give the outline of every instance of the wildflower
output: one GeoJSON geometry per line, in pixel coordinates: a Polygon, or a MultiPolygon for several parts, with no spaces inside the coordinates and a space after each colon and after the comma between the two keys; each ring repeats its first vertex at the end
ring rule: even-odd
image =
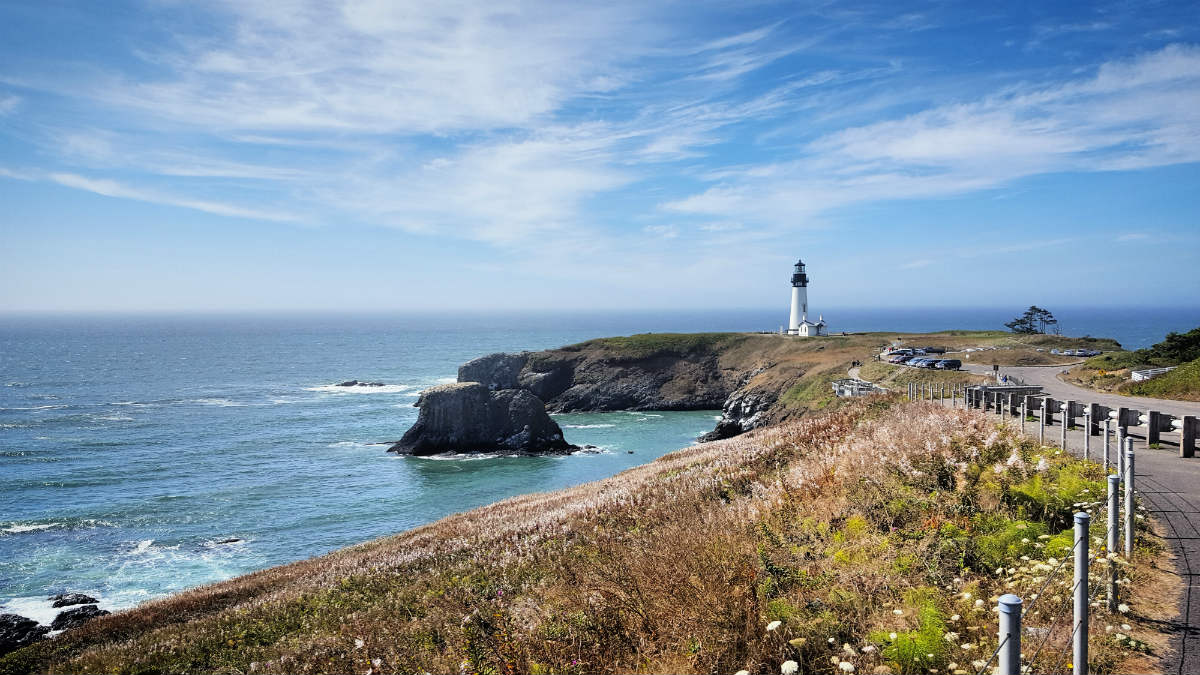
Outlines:
{"type": "Polygon", "coordinates": [[[984,601],[982,599],[978,599],[974,602],[975,607],[981,607],[984,605],[984,601]]]}
{"type": "Polygon", "coordinates": [[[798,665],[795,661],[789,660],[781,663],[781,671],[782,675],[792,675],[798,671],[798,665]]]}
{"type": "Polygon", "coordinates": [[[738,671],[733,675],[750,675],[748,670],[742,670],[738,671]]]}
{"type": "Polygon", "coordinates": [[[874,652],[877,648],[873,645],[870,644],[862,646],[861,650],[864,653],[870,653],[874,652]]]}
{"type": "Polygon", "coordinates": [[[961,597],[965,600],[969,600],[972,598],[972,594],[968,592],[964,592],[961,597]]]}
{"type": "Polygon", "coordinates": [[[851,673],[855,672],[855,668],[853,664],[849,662],[843,661],[838,664],[840,669],[844,672],[851,673]]]}
{"type": "Polygon", "coordinates": [[[364,646],[364,642],[361,638],[356,638],[354,642],[355,644],[355,648],[361,648],[364,646]]]}
{"type": "Polygon", "coordinates": [[[856,656],[858,655],[856,651],[852,646],[847,643],[844,643],[842,648],[843,652],[850,656],[856,656]]]}
{"type": "Polygon", "coordinates": [[[834,644],[835,643],[835,639],[833,637],[829,637],[826,641],[830,644],[834,644]]]}
{"type": "Polygon", "coordinates": [[[1121,626],[1122,630],[1126,631],[1130,631],[1132,627],[1128,624],[1121,624],[1121,626]]]}
{"type": "Polygon", "coordinates": [[[978,670],[984,668],[988,663],[981,659],[979,660],[975,660],[971,662],[972,667],[978,670]]]}
{"type": "Polygon", "coordinates": [[[1120,603],[1117,608],[1120,613],[1127,613],[1131,610],[1128,605],[1124,603],[1120,603]]]}
{"type": "Polygon", "coordinates": [[[959,635],[955,632],[946,632],[943,637],[946,641],[950,642],[954,642],[958,640],[959,635]]]}
{"type": "Polygon", "coordinates": [[[889,635],[890,640],[895,641],[897,638],[897,633],[892,631],[889,635]]]}
{"type": "Polygon", "coordinates": [[[956,614],[955,614],[950,617],[951,622],[956,622],[960,620],[961,619],[960,615],[956,614]]]}
{"type": "Polygon", "coordinates": [[[959,646],[965,651],[968,651],[974,648],[974,645],[970,643],[965,643],[959,646]]]}
{"type": "Polygon", "coordinates": [[[768,632],[774,631],[781,626],[781,621],[776,620],[771,622],[765,627],[768,632]]]}
{"type": "Polygon", "coordinates": [[[898,616],[902,616],[904,612],[900,609],[895,609],[894,611],[893,609],[893,614],[898,616]]]}

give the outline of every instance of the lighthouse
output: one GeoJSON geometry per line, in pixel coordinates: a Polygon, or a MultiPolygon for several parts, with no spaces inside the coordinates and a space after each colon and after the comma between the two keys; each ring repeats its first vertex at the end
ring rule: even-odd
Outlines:
{"type": "Polygon", "coordinates": [[[807,337],[820,335],[824,334],[825,323],[822,316],[817,322],[810,322],[807,317],[807,288],[809,279],[806,273],[805,264],[799,259],[795,265],[791,279],[792,285],[791,305],[788,334],[807,337]]]}

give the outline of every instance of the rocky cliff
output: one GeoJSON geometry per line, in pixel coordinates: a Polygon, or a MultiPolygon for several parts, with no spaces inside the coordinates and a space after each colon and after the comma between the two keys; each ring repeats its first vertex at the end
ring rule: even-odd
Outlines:
{"type": "Polygon", "coordinates": [[[722,410],[722,417],[716,428],[701,440],[723,439],[803,412],[812,402],[784,396],[806,377],[845,372],[842,364],[822,369],[829,361],[841,359],[838,348],[847,346],[844,339],[798,340],[776,336],[732,334],[661,334],[602,339],[540,352],[498,353],[476,358],[459,369],[459,382],[479,382],[490,390],[523,389],[543,400],[550,412],[638,410],[722,410]]]}
{"type": "Polygon", "coordinates": [[[542,401],[528,391],[521,389],[494,390],[476,381],[437,386],[422,392],[416,404],[420,409],[417,421],[389,451],[402,454],[423,455],[452,452],[496,451],[530,453],[564,452],[575,448],[564,440],[561,428],[549,416],[542,401]]]}

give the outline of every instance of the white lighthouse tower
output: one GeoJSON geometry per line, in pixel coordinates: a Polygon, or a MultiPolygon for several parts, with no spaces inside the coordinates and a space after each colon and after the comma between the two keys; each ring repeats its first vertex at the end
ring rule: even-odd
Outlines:
{"type": "Polygon", "coordinates": [[[807,294],[808,278],[803,261],[799,259],[794,268],[794,272],[791,278],[792,284],[791,309],[790,313],[788,333],[793,335],[804,336],[815,336],[824,334],[825,323],[822,316],[817,322],[812,322],[807,319],[807,294]]]}

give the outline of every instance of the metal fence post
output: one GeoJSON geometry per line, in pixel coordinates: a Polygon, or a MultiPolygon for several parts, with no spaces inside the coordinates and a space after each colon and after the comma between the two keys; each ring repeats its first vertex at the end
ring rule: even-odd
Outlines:
{"type": "Polygon", "coordinates": [[[1118,477],[1123,481],[1124,479],[1124,455],[1126,443],[1126,435],[1125,437],[1126,428],[1120,424],[1118,419],[1118,426],[1116,434],[1116,454],[1114,458],[1118,477]]]}
{"type": "Polygon", "coordinates": [[[1090,521],[1090,514],[1078,511],[1074,516],[1074,536],[1075,556],[1074,565],[1073,658],[1073,671],[1075,675],[1088,672],[1088,619],[1089,605],[1088,601],[1090,521]]]}
{"type": "MultiPolygon", "coordinates": [[[[1106,547],[1107,552],[1110,556],[1116,554],[1118,543],[1119,519],[1119,504],[1118,500],[1119,488],[1119,476],[1111,474],[1107,477],[1108,489],[1107,498],[1108,524],[1106,547]]],[[[1118,602],[1116,561],[1109,557],[1109,579],[1107,607],[1110,612],[1117,612],[1118,602]]]]}
{"type": "Polygon", "coordinates": [[[1083,449],[1085,461],[1090,460],[1090,445],[1091,415],[1090,410],[1084,410],[1084,433],[1083,437],[1084,441],[1084,449],[1083,449]]]}
{"type": "Polygon", "coordinates": [[[1111,420],[1107,417],[1105,417],[1104,422],[1103,434],[1104,440],[1103,445],[1104,451],[1103,464],[1103,468],[1107,474],[1109,467],[1109,460],[1111,433],[1111,420]]]}
{"type": "Polygon", "coordinates": [[[1012,594],[1004,594],[999,599],[997,608],[999,615],[999,627],[998,636],[1000,644],[998,666],[1000,675],[1019,675],[1021,668],[1021,633],[1022,601],[1020,597],[1012,594]]]}
{"type": "Polygon", "coordinates": [[[1132,560],[1134,533],[1134,522],[1135,518],[1134,505],[1135,477],[1135,454],[1132,447],[1132,439],[1127,439],[1128,447],[1126,454],[1125,477],[1125,556],[1127,560],[1132,560]]]}
{"type": "Polygon", "coordinates": [[[1048,408],[1048,398],[1042,398],[1041,408],[1039,416],[1039,443],[1044,445],[1045,439],[1046,416],[1048,408]]]}
{"type": "Polygon", "coordinates": [[[1020,414],[1021,415],[1020,428],[1021,434],[1023,435],[1025,431],[1026,420],[1027,416],[1027,401],[1023,398],[1021,403],[1020,414]]]}
{"type": "MultiPolygon", "coordinates": [[[[1061,421],[1060,440],[1060,446],[1063,451],[1067,451],[1068,449],[1067,437],[1068,421],[1068,414],[1064,413],[1061,421]]],[[[1069,410],[1070,401],[1067,401],[1062,404],[1068,407],[1069,410]]]]}

